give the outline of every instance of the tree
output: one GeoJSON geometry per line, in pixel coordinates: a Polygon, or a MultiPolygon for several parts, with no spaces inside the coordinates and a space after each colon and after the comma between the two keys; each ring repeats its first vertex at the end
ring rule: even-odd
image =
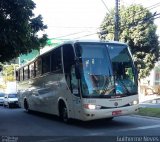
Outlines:
{"type": "Polygon", "coordinates": [[[47,26],[43,24],[42,17],[41,15],[40,15],[36,17],[34,16],[33,11],[36,5],[35,4],[32,0],[0,0],[0,62],[8,61],[19,56],[21,54],[26,54],[32,51],[32,49],[38,49],[45,44],[47,39],[47,35],[43,35],[42,37],[38,37],[37,33],[47,28],[47,26]]]}
{"type": "Polygon", "coordinates": [[[5,82],[10,81],[15,81],[16,80],[15,77],[15,72],[16,68],[20,65],[16,64],[13,64],[9,65],[3,65],[3,67],[2,76],[5,81],[5,82]]]}
{"type": "MultiPolygon", "coordinates": [[[[121,7],[120,12],[120,25],[119,36],[119,40],[128,44],[129,45],[135,61],[136,62],[139,73],[139,79],[147,76],[152,68],[154,67],[154,63],[158,60],[158,43],[158,37],[156,34],[156,26],[154,23],[154,17],[157,13],[152,14],[149,10],[140,5],[132,5],[128,7],[121,7]]],[[[104,31],[108,31],[106,35],[99,35],[101,39],[113,40],[114,38],[114,10],[112,10],[111,13],[107,13],[101,25],[101,29],[104,31]]]]}

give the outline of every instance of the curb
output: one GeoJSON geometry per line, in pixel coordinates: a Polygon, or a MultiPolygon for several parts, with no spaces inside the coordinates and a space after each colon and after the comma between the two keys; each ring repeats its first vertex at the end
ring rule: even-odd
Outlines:
{"type": "Polygon", "coordinates": [[[137,115],[130,115],[133,117],[138,117],[142,118],[151,119],[160,120],[160,118],[156,117],[147,116],[137,115]]]}

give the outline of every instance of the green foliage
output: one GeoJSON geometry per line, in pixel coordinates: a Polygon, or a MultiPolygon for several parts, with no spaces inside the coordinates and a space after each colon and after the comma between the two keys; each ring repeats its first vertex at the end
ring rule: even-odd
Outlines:
{"type": "MultiPolygon", "coordinates": [[[[158,43],[158,37],[156,34],[156,27],[154,23],[154,14],[153,14],[148,10],[140,5],[133,5],[129,7],[121,7],[119,15],[120,15],[120,23],[119,36],[119,40],[128,44],[129,45],[135,61],[137,65],[139,73],[139,78],[143,78],[149,75],[150,70],[154,67],[154,63],[158,60],[158,50],[159,52],[158,43]]],[[[113,40],[114,38],[114,10],[112,10],[111,13],[107,13],[101,25],[101,29],[104,31],[108,31],[109,32],[105,35],[99,35],[100,38],[104,40],[113,40]]]]}
{"type": "Polygon", "coordinates": [[[155,117],[160,117],[160,108],[141,108],[138,113],[138,115],[146,116],[155,117]]]}
{"type": "Polygon", "coordinates": [[[35,3],[31,0],[0,0],[0,51],[0,62],[8,61],[19,56],[21,54],[26,54],[32,51],[32,49],[38,49],[46,43],[47,37],[48,36],[44,35],[40,38],[38,37],[37,32],[41,31],[47,28],[47,26],[43,25],[42,16],[40,15],[36,17],[34,17],[33,11],[35,7],[35,3]]]}
{"type": "Polygon", "coordinates": [[[3,65],[3,68],[2,75],[5,81],[15,81],[15,69],[20,65],[12,64],[10,65],[3,65]]]}

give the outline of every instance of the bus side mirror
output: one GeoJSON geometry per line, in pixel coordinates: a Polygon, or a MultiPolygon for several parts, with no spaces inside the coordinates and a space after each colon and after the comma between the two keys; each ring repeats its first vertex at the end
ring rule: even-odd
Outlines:
{"type": "Polygon", "coordinates": [[[80,71],[79,64],[76,64],[75,67],[75,74],[77,79],[80,79],[81,78],[80,71]]]}

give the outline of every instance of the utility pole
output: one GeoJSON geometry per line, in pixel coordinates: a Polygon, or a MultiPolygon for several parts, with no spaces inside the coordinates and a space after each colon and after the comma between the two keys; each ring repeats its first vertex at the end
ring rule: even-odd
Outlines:
{"type": "Polygon", "coordinates": [[[119,0],[115,0],[115,27],[114,36],[114,40],[117,41],[119,40],[119,0]]]}

